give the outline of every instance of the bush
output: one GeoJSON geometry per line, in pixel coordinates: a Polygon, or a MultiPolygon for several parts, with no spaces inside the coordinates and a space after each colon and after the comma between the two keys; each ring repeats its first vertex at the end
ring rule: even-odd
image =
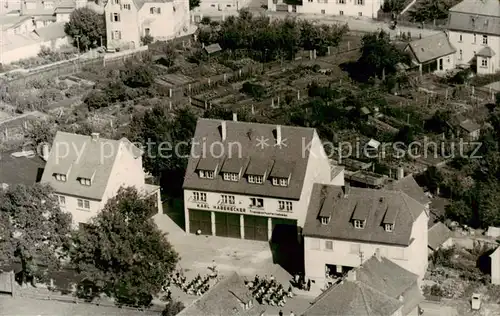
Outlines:
{"type": "Polygon", "coordinates": [[[166,306],[162,313],[162,316],[174,316],[181,312],[185,307],[184,306],[182,302],[170,300],[168,301],[166,306]]]}
{"type": "Polygon", "coordinates": [[[210,25],[211,21],[211,18],[206,16],[205,17],[204,16],[200,22],[202,25],[210,25]]]}
{"type": "Polygon", "coordinates": [[[142,36],[140,40],[141,40],[142,45],[148,45],[152,43],[153,43],[154,39],[151,35],[147,34],[149,35],[142,36]]]}
{"type": "Polygon", "coordinates": [[[266,90],[262,85],[250,83],[251,82],[245,82],[242,87],[241,92],[242,92],[254,98],[255,99],[260,99],[265,96],[266,90]]]}
{"type": "Polygon", "coordinates": [[[137,64],[135,65],[130,65],[123,71],[121,75],[122,75],[123,83],[128,86],[132,88],[137,88],[142,87],[146,88],[151,86],[154,82],[154,73],[148,65],[137,64]]]}
{"type": "Polygon", "coordinates": [[[89,110],[96,109],[97,109],[108,106],[110,100],[109,99],[107,95],[101,91],[98,91],[94,90],[84,99],[84,103],[88,106],[89,110]]]}

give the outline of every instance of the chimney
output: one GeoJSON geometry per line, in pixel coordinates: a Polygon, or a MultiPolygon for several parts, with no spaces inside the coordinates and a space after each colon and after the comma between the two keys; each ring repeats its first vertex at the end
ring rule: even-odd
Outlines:
{"type": "Polygon", "coordinates": [[[282,126],[278,125],[276,127],[276,142],[278,145],[282,143],[281,127],[282,126]]]}
{"type": "Polygon", "coordinates": [[[404,178],[404,169],[402,167],[398,167],[397,172],[397,180],[400,180],[404,178]]]}
{"type": "Polygon", "coordinates": [[[356,279],[356,269],[353,269],[349,271],[348,270],[347,277],[346,279],[350,281],[356,281],[357,277],[356,279]]]}
{"type": "Polygon", "coordinates": [[[225,141],[226,140],[227,130],[226,125],[226,121],[222,121],[221,124],[221,137],[222,141],[225,141]]]}
{"type": "Polygon", "coordinates": [[[41,155],[43,160],[46,161],[47,161],[50,153],[49,149],[49,145],[47,144],[43,144],[42,147],[42,151],[41,155]]]}
{"type": "Polygon", "coordinates": [[[238,121],[237,113],[233,113],[233,121],[236,121],[234,122],[238,121]]]}
{"type": "Polygon", "coordinates": [[[95,133],[95,132],[91,134],[91,137],[92,141],[96,141],[99,140],[99,133],[95,133]]]}
{"type": "Polygon", "coordinates": [[[348,183],[346,183],[344,187],[344,198],[347,198],[350,192],[350,184],[348,183]]]}
{"type": "Polygon", "coordinates": [[[375,256],[378,261],[381,261],[380,248],[377,248],[375,252],[375,256]]]}

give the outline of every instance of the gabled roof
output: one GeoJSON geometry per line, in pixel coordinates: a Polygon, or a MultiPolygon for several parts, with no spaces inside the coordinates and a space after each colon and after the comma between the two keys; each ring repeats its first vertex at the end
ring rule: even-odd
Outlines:
{"type": "Polygon", "coordinates": [[[449,9],[450,12],[448,24],[448,29],[452,30],[465,31],[480,34],[487,34],[496,35],[500,33],[500,5],[497,0],[465,0],[449,9]]]}
{"type": "Polygon", "coordinates": [[[406,315],[425,299],[420,292],[418,285],[418,276],[408,271],[391,261],[383,257],[378,258],[373,256],[361,265],[350,272],[351,278],[347,277],[341,284],[332,286],[320,295],[302,315],[305,316],[345,316],[343,315],[362,316],[393,315],[400,307],[403,315],[406,315]],[[403,297],[402,301],[398,298],[403,297]]]}
{"type": "Polygon", "coordinates": [[[440,32],[440,33],[426,37],[410,42],[408,45],[418,62],[422,64],[436,59],[445,56],[447,56],[456,52],[456,50],[449,41],[447,36],[445,32],[440,32]]]}
{"type": "Polygon", "coordinates": [[[112,140],[100,138],[93,140],[91,136],[81,135],[63,132],[57,132],[53,142],[51,150],[42,178],[41,182],[50,184],[54,188],[55,192],[63,194],[82,197],[95,200],[101,200],[104,194],[108,184],[109,178],[117,156],[120,150],[128,151],[135,159],[143,153],[125,138],[118,140],[112,140]],[[93,174],[92,184],[88,186],[81,185],[77,179],[81,177],[86,177],[90,174],[93,174]],[[59,173],[66,174],[67,180],[64,182],[56,180],[54,176],[55,173],[59,173]]]}
{"type": "Polygon", "coordinates": [[[39,173],[45,167],[45,161],[37,155],[33,157],[14,157],[15,152],[2,152],[0,155],[0,188],[3,183],[10,185],[22,184],[27,185],[32,185],[40,180],[41,173],[39,173]]]}
{"type": "Polygon", "coordinates": [[[34,30],[34,34],[35,33],[40,37],[42,41],[48,41],[66,37],[67,35],[64,30],[65,24],[67,23],[63,22],[61,23],[53,23],[45,27],[39,28],[34,30]]]}
{"type": "Polygon", "coordinates": [[[404,192],[351,187],[342,198],[334,199],[340,187],[331,185],[314,184],[305,223],[303,230],[303,235],[313,237],[344,240],[362,241],[374,243],[389,244],[408,246],[411,242],[411,235],[413,224],[424,210],[424,206],[410,197],[404,192]],[[382,224],[389,209],[397,211],[394,220],[394,227],[392,232],[386,232],[382,224]],[[353,217],[358,207],[364,210],[363,216],[366,222],[363,229],[358,229],[353,226],[353,217]],[[322,224],[317,215],[324,212],[324,209],[332,209],[332,219],[328,224],[322,224]],[[331,194],[332,189],[335,193],[331,194]]]}
{"type": "Polygon", "coordinates": [[[455,12],[466,13],[472,15],[481,15],[495,17],[500,17],[500,3],[496,0],[466,0],[457,4],[448,10],[451,12],[455,12]]]}
{"type": "Polygon", "coordinates": [[[163,3],[172,2],[172,0],[133,0],[133,2],[136,6],[139,11],[144,5],[144,4],[149,3],[163,3]]]}
{"type": "Polygon", "coordinates": [[[474,132],[481,129],[481,126],[477,123],[474,121],[470,119],[466,119],[460,123],[460,127],[468,132],[474,132]]]}
{"type": "Polygon", "coordinates": [[[423,190],[418,184],[413,176],[414,175],[409,175],[399,180],[390,182],[387,186],[387,189],[397,191],[402,191],[415,200],[419,202],[423,205],[427,205],[431,202],[427,195],[425,194],[423,190]]]}
{"type": "Polygon", "coordinates": [[[444,224],[440,222],[438,222],[432,226],[428,231],[428,246],[431,250],[435,250],[437,249],[452,236],[451,230],[444,224]]]}
{"type": "Polygon", "coordinates": [[[231,121],[225,121],[226,131],[226,139],[222,142],[221,129],[223,120],[199,119],[197,123],[193,144],[206,144],[206,146],[192,146],[192,155],[188,160],[183,188],[186,189],[233,193],[247,195],[265,196],[290,199],[299,199],[301,194],[309,156],[309,150],[303,150],[303,144],[308,145],[315,135],[315,130],[311,128],[280,126],[282,139],[286,146],[275,146],[275,135],[276,125],[231,121]],[[225,154],[221,163],[223,170],[227,159],[232,171],[239,168],[234,164],[241,163],[243,177],[238,182],[224,181],[221,171],[217,173],[214,179],[201,179],[197,172],[198,161],[197,157],[211,157],[220,155],[221,143],[225,154]],[[275,166],[285,165],[288,171],[293,165],[292,173],[287,187],[273,186],[269,175],[275,166]],[[248,183],[246,176],[251,174],[256,175],[263,175],[267,173],[263,184],[256,184],[248,183]],[[204,147],[207,152],[212,144],[220,145],[214,147],[213,153],[208,152],[203,153],[204,147]],[[262,139],[262,146],[258,145],[262,139]]]}
{"type": "Polygon", "coordinates": [[[187,316],[218,315],[259,316],[264,310],[254,300],[249,290],[246,286],[243,279],[235,272],[234,273],[226,277],[214,286],[202,296],[189,305],[178,314],[178,316],[187,316]],[[243,305],[250,302],[252,302],[252,306],[248,309],[243,309],[243,305]]]}
{"type": "Polygon", "coordinates": [[[485,46],[477,53],[476,54],[477,56],[486,57],[492,57],[496,54],[495,53],[489,46],[485,46]]]}

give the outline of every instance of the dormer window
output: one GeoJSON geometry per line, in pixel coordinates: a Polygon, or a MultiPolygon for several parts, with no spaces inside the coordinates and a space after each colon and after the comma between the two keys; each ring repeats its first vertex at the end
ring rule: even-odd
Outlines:
{"type": "Polygon", "coordinates": [[[354,220],[354,227],[358,229],[363,229],[365,225],[365,221],[363,220],[354,220]]]}
{"type": "Polygon", "coordinates": [[[284,178],[281,178],[273,177],[272,180],[273,185],[276,186],[281,186],[285,187],[288,186],[288,179],[284,178]]]}
{"type": "Polygon", "coordinates": [[[263,176],[257,175],[248,175],[248,182],[251,183],[258,184],[262,184],[263,182],[263,176]]]}
{"type": "Polygon", "coordinates": [[[388,232],[392,232],[394,228],[394,224],[385,224],[384,227],[385,227],[385,231],[388,232]]]}
{"type": "Polygon", "coordinates": [[[326,225],[329,224],[330,218],[331,217],[321,217],[321,223],[322,225],[326,225]]]}
{"type": "Polygon", "coordinates": [[[59,173],[55,174],[55,177],[57,181],[66,182],[67,178],[66,175],[62,174],[57,174],[59,173]]]}
{"type": "Polygon", "coordinates": [[[79,181],[81,185],[90,186],[91,184],[91,179],[85,178],[79,178],[79,181]]]}
{"type": "Polygon", "coordinates": [[[223,175],[223,179],[226,181],[230,181],[237,182],[239,179],[239,174],[237,173],[224,172],[223,175]]]}
{"type": "Polygon", "coordinates": [[[209,179],[214,179],[215,175],[215,172],[210,170],[199,170],[199,174],[200,178],[209,179]]]}

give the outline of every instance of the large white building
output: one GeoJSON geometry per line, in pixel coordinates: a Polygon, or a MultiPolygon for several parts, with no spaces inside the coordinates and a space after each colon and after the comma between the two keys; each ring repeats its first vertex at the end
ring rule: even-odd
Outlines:
{"type": "Polygon", "coordinates": [[[325,154],[321,141],[314,129],[308,128],[204,119],[200,119],[197,124],[192,150],[185,175],[184,188],[185,224],[186,232],[266,241],[270,240],[277,225],[297,235],[297,227],[303,227],[313,183],[343,185],[343,168],[332,167],[325,154]]]}
{"type": "Polygon", "coordinates": [[[372,189],[315,184],[311,196],[306,222],[303,230],[304,240],[305,272],[306,276],[321,286],[334,283],[335,279],[352,269],[359,266],[370,257],[379,252],[381,256],[388,258],[405,269],[423,278],[428,264],[428,215],[423,204],[418,202],[401,191],[378,190],[372,189]]]}
{"type": "Polygon", "coordinates": [[[449,40],[456,50],[456,58],[457,64],[469,65],[476,70],[478,74],[491,74],[500,70],[500,3],[496,0],[465,0],[450,9],[448,29],[449,33],[449,40]]]}
{"type": "Polygon", "coordinates": [[[107,49],[138,48],[141,44],[141,37],[150,36],[155,40],[168,40],[188,34],[191,30],[189,4],[189,0],[167,0],[163,1],[149,0],[109,0],[105,6],[106,27],[107,35],[107,49]]]}
{"type": "Polygon", "coordinates": [[[134,187],[140,192],[147,195],[156,195],[158,207],[161,214],[161,203],[159,186],[145,184],[145,175],[142,165],[142,151],[126,139],[114,140],[100,138],[98,133],[94,133],[90,136],[61,132],[57,132],[50,151],[42,177],[41,182],[51,185],[57,196],[62,210],[72,213],[74,226],[85,223],[99,212],[110,198],[114,197],[121,187],[134,187]]]}
{"type": "Polygon", "coordinates": [[[302,0],[302,4],[298,5],[288,4],[283,0],[268,0],[268,11],[293,12],[307,14],[313,14],[333,16],[349,16],[373,18],[377,18],[378,12],[381,8],[383,4],[383,0],[302,0]]]}

